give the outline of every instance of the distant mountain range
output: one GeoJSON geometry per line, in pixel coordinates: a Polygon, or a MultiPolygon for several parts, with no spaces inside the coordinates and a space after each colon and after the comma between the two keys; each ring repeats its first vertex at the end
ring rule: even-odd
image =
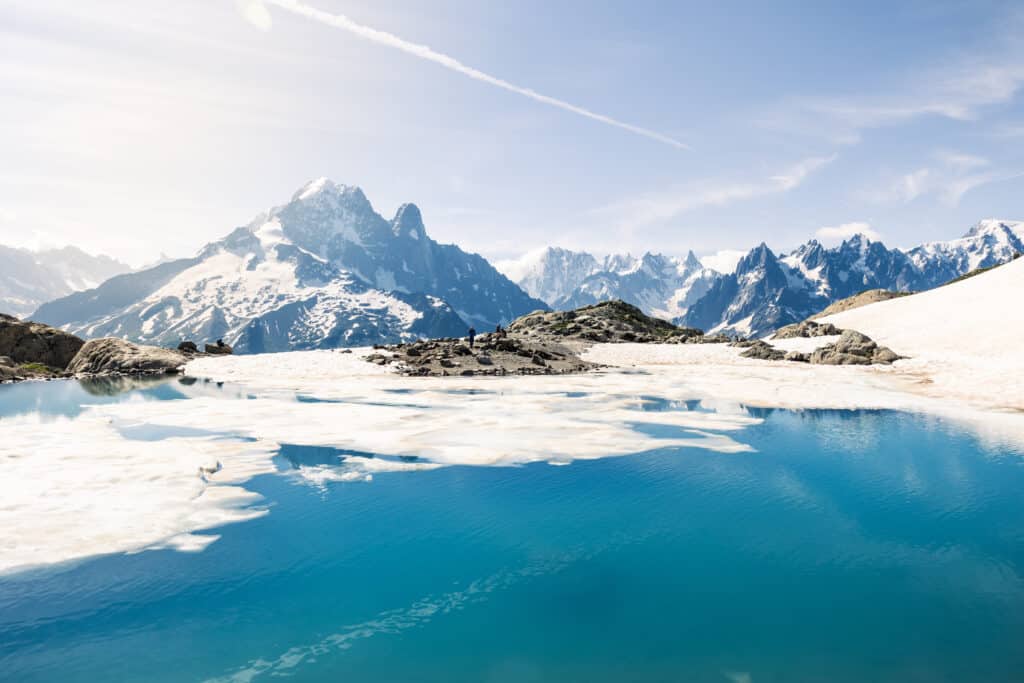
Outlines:
{"type": "Polygon", "coordinates": [[[361,189],[319,179],[299,189],[288,203],[275,208],[206,247],[194,258],[166,262],[148,269],[115,277],[94,289],[74,294],[41,306],[31,317],[85,337],[116,336],[159,345],[175,344],[184,339],[205,340],[222,338],[243,353],[336,347],[408,340],[421,337],[464,335],[470,324],[483,331],[547,305],[530,297],[479,255],[467,253],[455,246],[438,244],[427,235],[418,207],[405,203],[390,222],[375,212],[361,189]]]}
{"type": "Polygon", "coordinates": [[[558,310],[572,308],[599,300],[622,299],[639,307],[647,313],[708,331],[758,337],[786,324],[803,320],[835,301],[869,289],[916,291],[929,289],[972,270],[1004,262],[1024,251],[1024,223],[991,219],[979,222],[962,239],[927,243],[906,251],[890,248],[859,234],[830,249],[813,239],[789,254],[777,255],[763,243],[743,256],[732,273],[717,273],[701,265],[692,252],[683,260],[649,253],[641,257],[611,256],[600,261],[589,253],[553,248],[529,255],[509,266],[520,286],[558,310]]]}
{"type": "Polygon", "coordinates": [[[639,307],[650,315],[670,320],[676,319],[685,314],[689,306],[706,293],[717,277],[717,273],[703,266],[691,251],[684,259],[649,253],[637,257],[627,254],[612,255],[600,260],[587,253],[552,247],[524,258],[512,267],[518,269],[518,284],[528,293],[546,302],[556,310],[567,310],[613,299],[622,299],[639,307]]]}
{"type": "Polygon", "coordinates": [[[43,303],[74,292],[95,287],[111,277],[129,270],[129,266],[106,256],[94,256],[74,247],[36,251],[0,246],[0,311],[18,316],[28,315],[43,303]]]}
{"type": "Polygon", "coordinates": [[[982,220],[961,238],[901,251],[858,234],[831,248],[812,240],[789,253],[775,254],[764,242],[747,253],[729,274],[706,268],[692,252],[681,258],[654,253],[597,257],[552,246],[501,266],[514,282],[482,257],[430,239],[417,206],[405,203],[389,221],[376,212],[359,187],[340,185],[323,178],[304,185],[287,201],[207,246],[192,258],[168,260],[135,272],[108,257],[94,257],[73,248],[36,253],[0,247],[0,310],[60,327],[84,337],[115,336],[160,345],[222,338],[243,353],[349,346],[464,334],[470,325],[484,331],[538,309],[566,310],[617,298],[640,307],[647,314],[710,331],[757,337],[818,312],[833,302],[869,289],[914,291],[932,288],[974,269],[1005,262],[1024,249],[1024,222],[982,220]]]}

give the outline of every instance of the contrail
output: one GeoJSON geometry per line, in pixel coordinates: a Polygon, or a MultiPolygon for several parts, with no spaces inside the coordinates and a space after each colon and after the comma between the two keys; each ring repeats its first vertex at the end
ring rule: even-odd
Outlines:
{"type": "MultiPolygon", "coordinates": [[[[362,38],[382,45],[397,49],[414,56],[434,63],[478,81],[486,83],[560,109],[681,149],[689,150],[687,145],[671,137],[600,114],[564,101],[506,81],[468,66],[452,57],[435,51],[429,47],[410,42],[392,34],[359,24],[343,15],[329,13],[307,5],[297,0],[262,0],[267,3],[332,27],[342,29],[362,38]]],[[[265,19],[264,29],[269,26],[269,16],[261,12],[265,19]]],[[[250,0],[246,4],[252,7],[257,4],[250,0]]]]}

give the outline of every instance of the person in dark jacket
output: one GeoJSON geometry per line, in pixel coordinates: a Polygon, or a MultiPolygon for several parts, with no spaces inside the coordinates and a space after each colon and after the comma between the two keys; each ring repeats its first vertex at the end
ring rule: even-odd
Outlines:
{"type": "Polygon", "coordinates": [[[474,327],[470,327],[468,331],[468,336],[469,346],[471,350],[473,348],[476,335],[476,331],[474,327]]]}

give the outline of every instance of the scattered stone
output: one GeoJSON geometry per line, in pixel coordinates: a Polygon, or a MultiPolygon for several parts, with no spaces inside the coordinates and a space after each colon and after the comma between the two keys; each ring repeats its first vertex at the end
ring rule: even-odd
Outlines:
{"type": "Polygon", "coordinates": [[[791,351],[785,354],[784,360],[796,362],[809,362],[809,354],[803,353],[796,351],[791,351]]]}

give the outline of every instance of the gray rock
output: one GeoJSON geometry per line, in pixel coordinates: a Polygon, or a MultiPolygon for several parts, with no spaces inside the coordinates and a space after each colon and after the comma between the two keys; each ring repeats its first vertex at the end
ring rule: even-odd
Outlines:
{"type": "Polygon", "coordinates": [[[785,359],[786,353],[773,347],[765,342],[758,340],[752,344],[741,355],[741,357],[758,359],[763,360],[781,360],[785,359]]]}
{"type": "Polygon", "coordinates": [[[873,357],[874,363],[890,364],[901,358],[900,356],[887,347],[879,347],[873,357]]]}
{"type": "Polygon", "coordinates": [[[781,328],[774,333],[773,338],[778,339],[801,338],[810,338],[824,336],[840,335],[843,331],[830,323],[823,324],[812,321],[805,321],[798,323],[789,325],[781,328]]]}
{"type": "Polygon", "coordinates": [[[786,354],[784,359],[788,361],[799,362],[809,362],[809,358],[808,354],[803,353],[796,351],[791,351],[786,354]]]}
{"type": "Polygon", "coordinates": [[[233,354],[233,349],[230,345],[224,344],[205,344],[204,349],[206,353],[216,355],[228,355],[233,354]]]}
{"type": "Polygon", "coordinates": [[[198,353],[198,348],[196,344],[191,341],[183,341],[178,345],[177,350],[184,352],[191,353],[198,353]]]}
{"type": "Polygon", "coordinates": [[[138,345],[119,338],[101,338],[86,342],[67,367],[69,373],[84,375],[124,374],[176,374],[189,359],[186,355],[178,351],[149,346],[138,345]]]}
{"type": "Polygon", "coordinates": [[[811,355],[809,362],[813,364],[836,365],[869,365],[872,363],[871,356],[859,355],[837,351],[833,345],[816,350],[811,355]]]}
{"type": "Polygon", "coordinates": [[[836,342],[816,350],[811,354],[809,362],[813,364],[840,365],[857,365],[890,364],[901,357],[890,349],[886,347],[882,347],[865,335],[853,330],[845,330],[836,342]]]}
{"type": "Polygon", "coordinates": [[[52,368],[65,369],[85,343],[80,338],[58,329],[43,324],[19,320],[10,316],[0,314],[0,356],[6,356],[15,364],[38,363],[52,368]]]}

